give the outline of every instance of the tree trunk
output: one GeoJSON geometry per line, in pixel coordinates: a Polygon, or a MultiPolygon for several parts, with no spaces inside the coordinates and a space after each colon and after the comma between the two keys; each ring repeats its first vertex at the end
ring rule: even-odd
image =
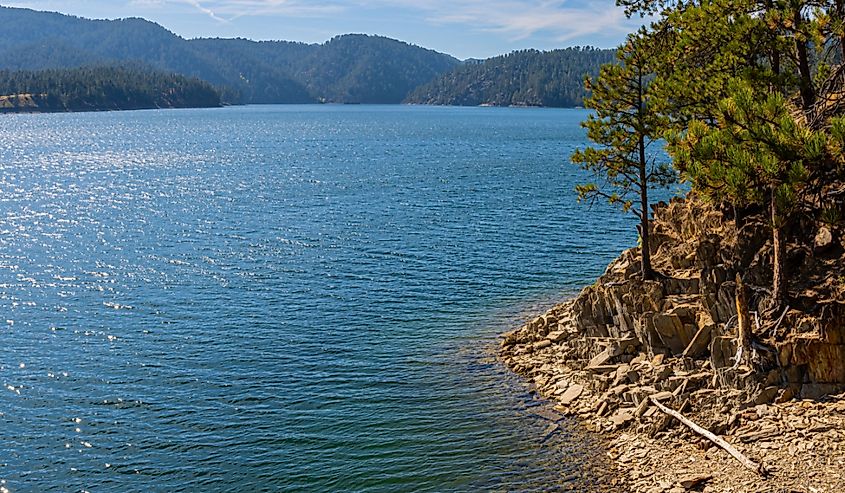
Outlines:
{"type": "Polygon", "coordinates": [[[773,241],[773,257],[772,306],[769,308],[773,311],[779,311],[785,299],[786,289],[784,275],[783,227],[779,216],[775,190],[773,187],[771,195],[771,214],[773,241]]]}
{"type": "MultiPolygon", "coordinates": [[[[645,149],[645,142],[642,125],[640,125],[638,141],[639,163],[639,182],[640,187],[641,211],[640,217],[641,221],[642,257],[641,268],[641,272],[643,280],[654,280],[654,273],[651,264],[650,250],[648,185],[647,164],[645,149]]],[[[644,110],[643,103],[643,77],[641,71],[638,75],[638,118],[641,119],[644,110]]]]}
{"type": "Polygon", "coordinates": [[[780,75],[780,53],[776,52],[775,51],[772,55],[772,69],[774,74],[779,75],[780,75]]]}
{"type": "MultiPolygon", "coordinates": [[[[780,75],[780,52],[774,49],[770,55],[770,59],[773,73],[776,75],[780,75]]],[[[765,5],[768,12],[774,10],[774,0],[766,0],[765,5]]],[[[835,0],[838,1],[844,1],[842,0],[835,0]]]]}
{"type": "MultiPolygon", "coordinates": [[[[845,19],[845,1],[841,0],[835,0],[835,11],[836,11],[838,20],[841,22],[845,19]]],[[[837,37],[840,45],[840,57],[839,64],[845,63],[845,32],[841,31],[837,37]]],[[[842,26],[839,27],[842,29],[842,26]]]]}
{"type": "Polygon", "coordinates": [[[642,264],[641,268],[643,280],[654,280],[654,273],[651,265],[650,246],[649,219],[649,213],[648,209],[649,205],[648,196],[647,175],[644,138],[640,135],[639,142],[639,157],[640,161],[639,170],[641,186],[640,190],[641,208],[641,227],[642,249],[642,264]]]}
{"type": "Polygon", "coordinates": [[[751,350],[752,333],[748,302],[746,288],[738,272],[735,279],[736,284],[735,289],[735,294],[737,314],[737,333],[736,337],[739,359],[736,364],[747,365],[750,360],[751,350]]]}
{"type": "MultiPolygon", "coordinates": [[[[802,40],[796,35],[795,39],[796,53],[798,59],[799,79],[799,90],[802,102],[802,110],[806,112],[813,108],[815,101],[815,92],[813,86],[807,43],[808,42],[802,40]]],[[[800,8],[795,8],[794,13],[794,29],[797,31],[803,27],[804,23],[800,8]]]]}

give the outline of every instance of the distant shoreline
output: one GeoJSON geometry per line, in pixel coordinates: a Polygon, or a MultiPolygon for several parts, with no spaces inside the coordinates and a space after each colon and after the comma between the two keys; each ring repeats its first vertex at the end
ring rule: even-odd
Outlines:
{"type": "Polygon", "coordinates": [[[218,106],[192,106],[184,107],[180,106],[166,107],[147,107],[125,108],[102,108],[80,109],[51,109],[29,108],[12,109],[0,108],[0,115],[51,114],[91,113],[105,113],[118,112],[141,111],[169,110],[192,109],[204,109],[223,108],[232,105],[222,105],[218,106]]]}
{"type": "Polygon", "coordinates": [[[554,106],[512,105],[507,106],[493,105],[452,105],[404,103],[278,103],[224,104],[214,106],[175,106],[153,107],[101,108],[77,109],[59,109],[28,107],[12,108],[0,108],[0,115],[41,114],[86,113],[104,113],[111,112],[186,109],[207,109],[256,106],[262,107],[277,106],[370,106],[413,107],[469,108],[500,108],[523,109],[585,109],[579,106],[572,107],[554,106]]]}

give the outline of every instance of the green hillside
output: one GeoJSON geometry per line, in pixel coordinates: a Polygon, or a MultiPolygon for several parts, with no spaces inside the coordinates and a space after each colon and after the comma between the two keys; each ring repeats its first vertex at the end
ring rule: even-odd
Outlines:
{"type": "Polygon", "coordinates": [[[142,19],[91,20],[55,13],[16,8],[0,7],[0,69],[19,70],[36,70],[52,68],[70,68],[92,64],[141,63],[159,70],[199,78],[221,88],[225,101],[233,103],[305,103],[318,101],[368,103],[399,103],[415,88],[452,69],[459,61],[450,56],[384,37],[361,35],[339,36],[323,44],[308,44],[280,41],[258,42],[241,39],[208,39],[186,40],[156,24],[142,19]]]}
{"type": "Polygon", "coordinates": [[[581,105],[585,94],[584,79],[586,75],[595,76],[601,65],[614,60],[614,51],[586,47],[582,48],[577,47],[551,51],[523,50],[481,61],[464,64],[413,91],[405,102],[420,104],[453,105],[471,105],[572,107],[581,105]]]}
{"type": "Polygon", "coordinates": [[[39,71],[18,71],[0,70],[0,112],[45,112],[118,110],[164,108],[215,107],[221,105],[220,95],[210,84],[196,79],[139,68],[99,66],[73,69],[47,69],[39,71]]]}

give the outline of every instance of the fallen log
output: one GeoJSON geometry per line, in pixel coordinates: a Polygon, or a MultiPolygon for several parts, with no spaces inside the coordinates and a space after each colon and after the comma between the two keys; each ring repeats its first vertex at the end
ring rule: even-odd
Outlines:
{"type": "Polygon", "coordinates": [[[751,460],[736,449],[723,439],[695,423],[684,416],[679,412],[673,410],[665,406],[659,400],[652,398],[649,399],[659,410],[676,419],[697,433],[706,438],[720,447],[725,450],[745,467],[750,470],[762,476],[766,476],[768,472],[762,464],[758,464],[751,460]]]}

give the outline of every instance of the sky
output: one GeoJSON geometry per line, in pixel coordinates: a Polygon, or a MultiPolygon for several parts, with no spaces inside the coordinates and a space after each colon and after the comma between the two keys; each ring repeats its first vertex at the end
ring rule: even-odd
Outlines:
{"type": "Polygon", "coordinates": [[[613,0],[205,0],[38,0],[0,1],[3,5],[53,11],[91,18],[141,17],[158,23],[184,38],[207,37],[240,37],[257,40],[284,40],[321,43],[336,35],[350,33],[379,34],[450,54],[459,58],[486,58],[519,49],[532,48],[545,50],[578,45],[590,45],[605,48],[617,46],[628,32],[635,30],[643,21],[626,19],[621,9],[616,7],[613,0]]]}

